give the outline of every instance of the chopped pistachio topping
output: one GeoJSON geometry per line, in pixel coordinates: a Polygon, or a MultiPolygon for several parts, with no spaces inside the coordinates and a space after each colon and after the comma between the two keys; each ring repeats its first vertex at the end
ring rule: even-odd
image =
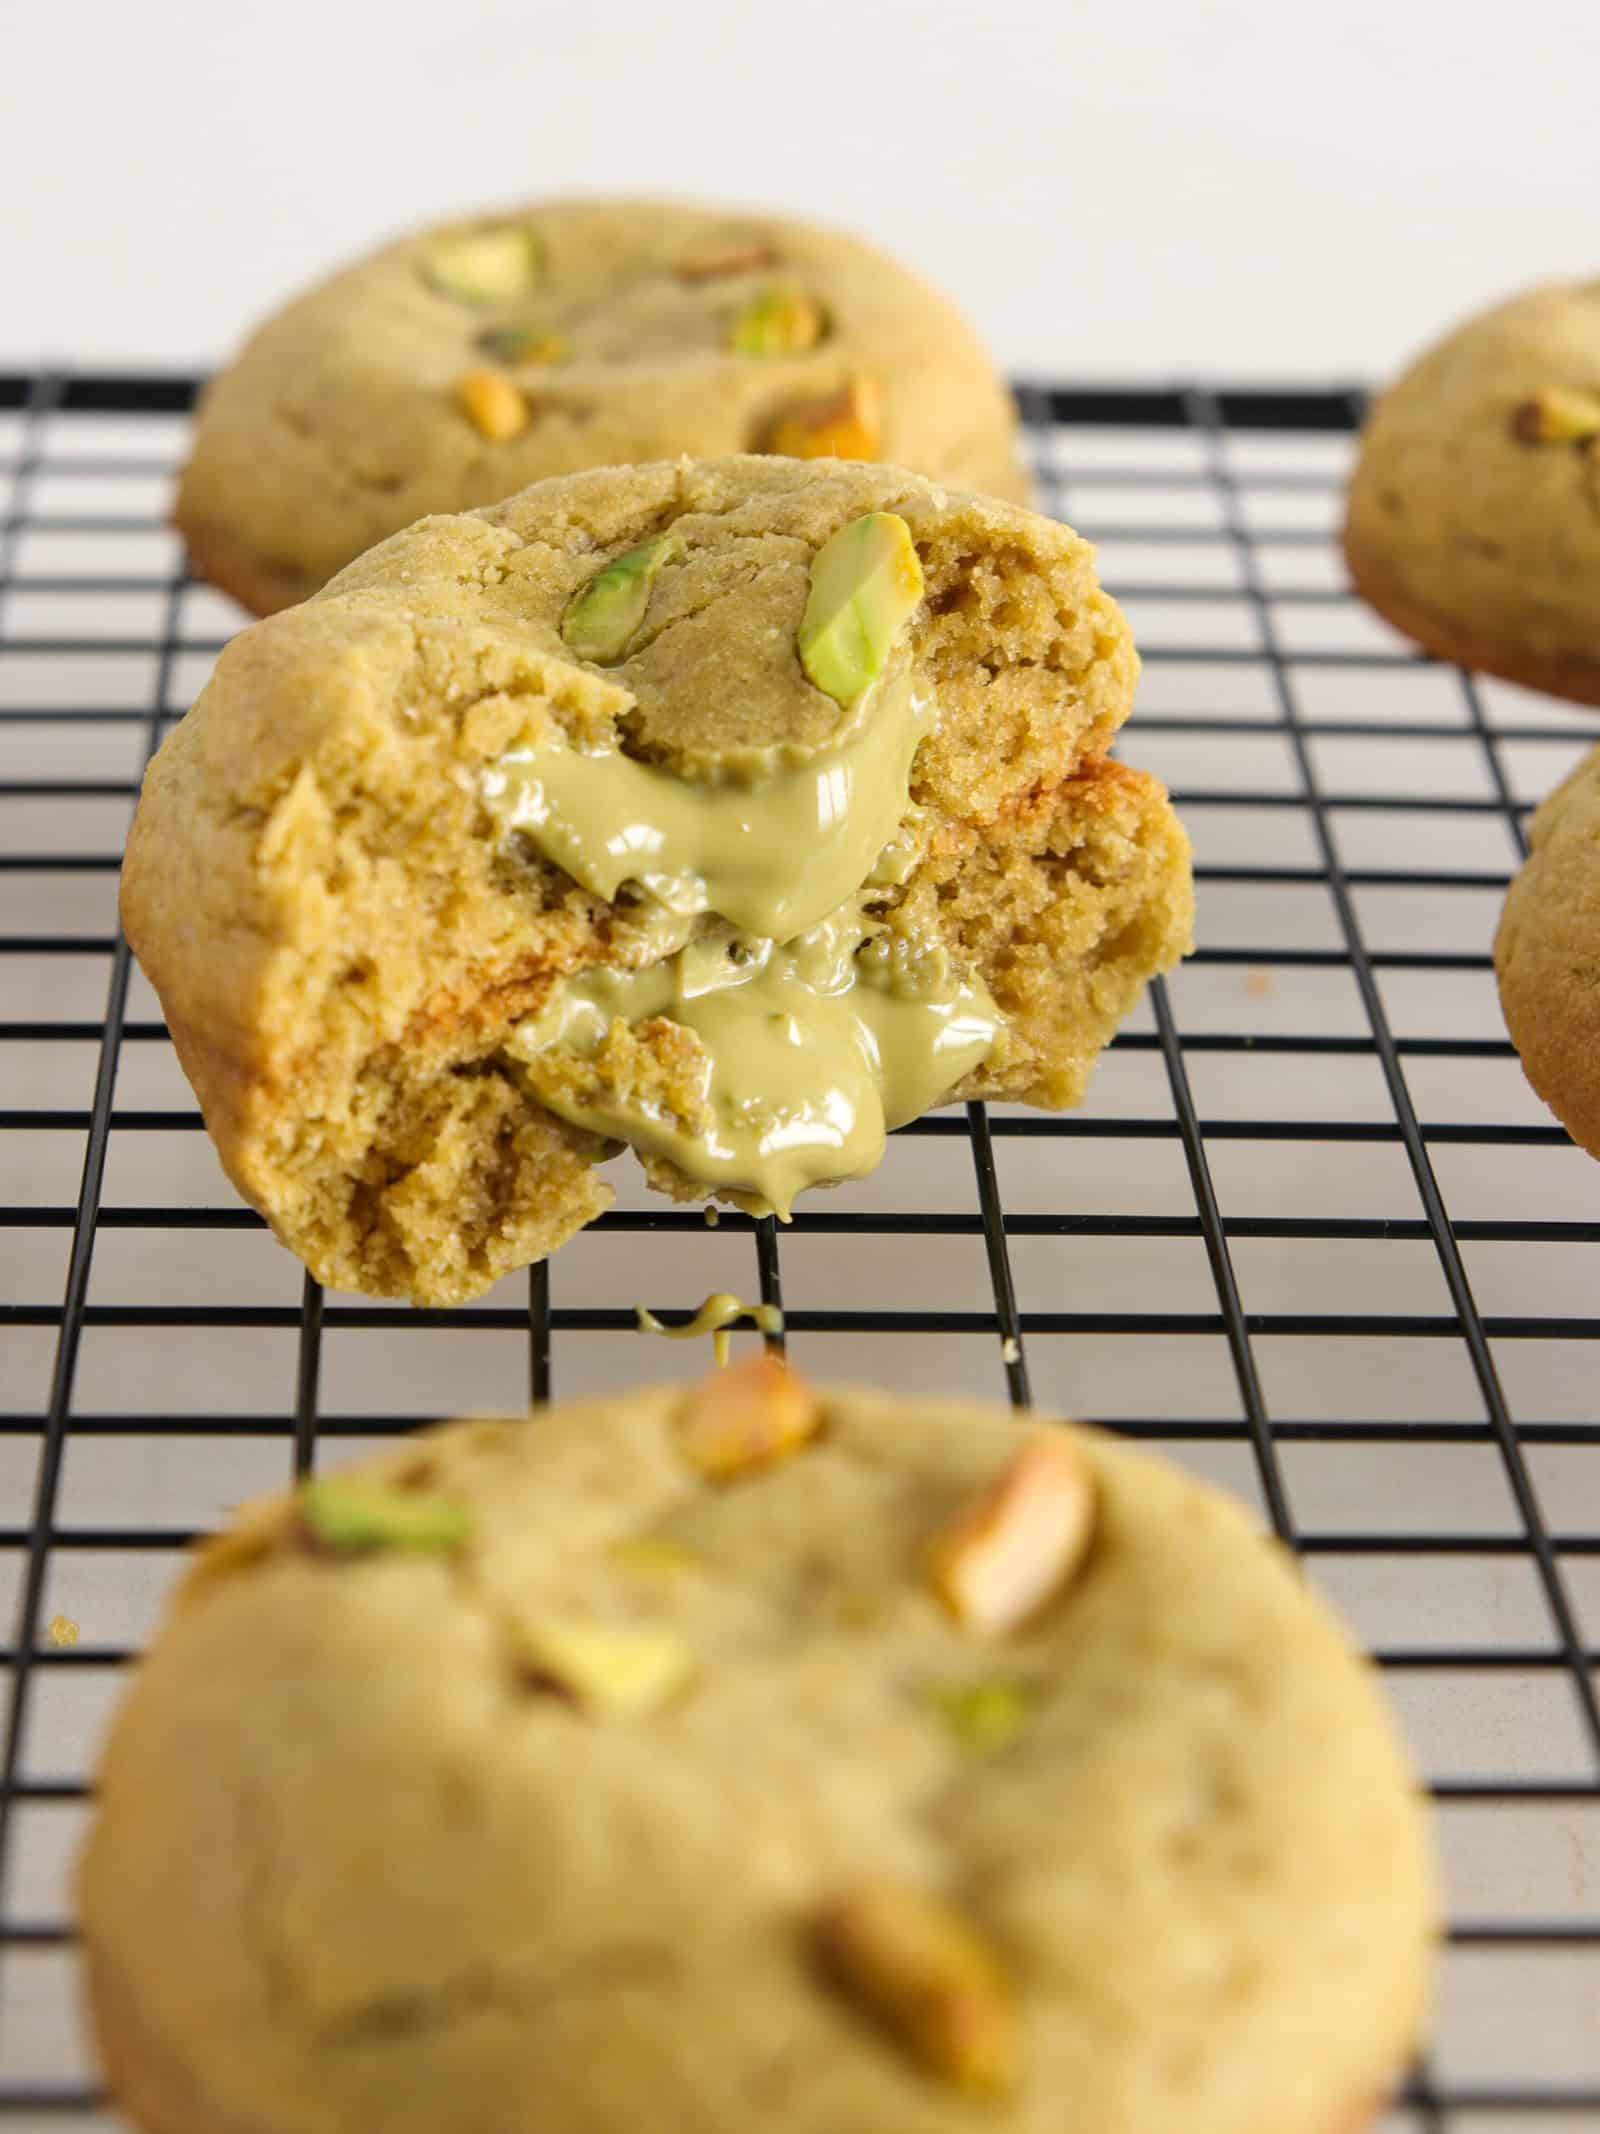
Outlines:
{"type": "Polygon", "coordinates": [[[1010,1986],[994,1950],[966,1919],[934,1895],[882,1879],[863,1882],[825,1907],[817,1922],[817,1949],[824,1966],[836,1982],[930,2071],[962,2088],[1002,2094],[1015,2085],[1019,2049],[1017,2014],[1010,1986]]]}
{"type": "Polygon", "coordinates": [[[1550,384],[1517,406],[1513,419],[1514,434],[1522,441],[1535,444],[1584,441],[1600,436],[1600,392],[1550,384]]]}
{"type": "Polygon", "coordinates": [[[511,365],[547,365],[563,361],[568,353],[568,345],[564,337],[557,333],[529,326],[508,325],[487,328],[477,336],[477,347],[498,362],[511,365]]]}
{"type": "Polygon", "coordinates": [[[527,294],[538,280],[542,266],[542,248],[533,233],[521,225],[507,224],[436,240],[428,253],[424,272],[434,287],[460,302],[480,309],[508,302],[527,294]]]}
{"type": "Polygon", "coordinates": [[[494,442],[503,442],[515,437],[527,428],[530,417],[530,404],[521,389],[500,371],[487,368],[476,368],[462,375],[456,385],[456,397],[459,407],[480,434],[494,442]]]}
{"type": "Polygon", "coordinates": [[[595,1713],[623,1718],[644,1716],[665,1704],[685,1688],[697,1669],[695,1654],[680,1633],[668,1626],[611,1624],[571,1617],[550,1616],[524,1621],[518,1627],[528,1655],[538,1675],[595,1713]]]}
{"type": "Polygon", "coordinates": [[[770,1466],[798,1451],[817,1434],[823,1417],[819,1401],[808,1385],[781,1359],[763,1350],[704,1379],[687,1398],[677,1420],[677,1439],[687,1461],[710,1480],[723,1481],[770,1466]]]}
{"type": "Polygon", "coordinates": [[[681,553],[681,544],[674,535],[660,535],[614,559],[570,599],[563,614],[560,631],[564,642],[580,658],[600,664],[618,662],[645,618],[655,578],[661,569],[681,553]]]}
{"type": "Polygon", "coordinates": [[[1002,1634],[1019,1625],[1063,1585],[1082,1560],[1090,1542],[1094,1513],[1094,1490],[1087,1464],[1065,1436],[1042,1430],[1027,1441],[992,1484],[937,1537],[929,1554],[929,1577],[935,1591],[958,1620],[983,1634],[1002,1634]]]}
{"type": "Polygon", "coordinates": [[[859,375],[826,397],[797,404],[779,418],[768,433],[763,450],[775,454],[799,458],[831,457],[872,462],[879,457],[882,442],[881,397],[874,381],[859,375]]]}
{"type": "Polygon", "coordinates": [[[937,1687],[930,1691],[930,1703],[960,1748],[974,1756],[988,1756],[1008,1746],[1021,1732],[1029,1716],[1030,1698],[1025,1686],[1014,1679],[996,1678],[989,1680],[937,1687]]]}
{"type": "Polygon", "coordinates": [[[803,352],[815,346],[823,337],[826,322],[821,306],[811,295],[793,283],[778,282],[762,286],[737,315],[732,332],[732,346],[737,353],[760,358],[803,352]]]}
{"type": "Polygon", "coordinates": [[[924,596],[923,574],[909,527],[897,514],[874,511],[844,525],[821,547],[812,563],[810,589],[797,640],[801,663],[812,684],[843,705],[859,698],[882,671],[898,632],[924,596]]]}
{"type": "Polygon", "coordinates": [[[466,1543],[475,1529],[475,1515],[468,1505],[444,1498],[395,1488],[359,1479],[335,1476],[313,1480],[302,1490],[299,1501],[303,1521],[316,1542],[338,1551],[362,1551],[388,1548],[443,1553],[466,1543]]]}

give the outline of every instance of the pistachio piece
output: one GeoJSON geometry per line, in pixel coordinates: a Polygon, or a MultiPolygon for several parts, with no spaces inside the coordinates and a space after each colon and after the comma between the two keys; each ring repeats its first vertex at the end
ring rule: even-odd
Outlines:
{"type": "Polygon", "coordinates": [[[711,1480],[720,1481],[772,1465],[797,1451],[817,1433],[822,1418],[819,1401],[806,1383],[781,1359],[763,1350],[709,1376],[689,1396],[677,1419],[678,1442],[689,1463],[711,1480]]]}
{"type": "Polygon", "coordinates": [[[722,230],[699,239],[679,257],[674,271],[681,280],[695,283],[759,270],[774,263],[776,254],[771,243],[752,232],[722,230]]]}
{"type": "Polygon", "coordinates": [[[562,639],[578,657],[599,664],[618,662],[645,617],[655,577],[663,566],[681,554],[681,545],[674,535],[660,535],[614,559],[568,601],[560,625],[562,639]]]}
{"type": "Polygon", "coordinates": [[[467,372],[456,382],[456,399],[462,411],[484,437],[496,442],[509,440],[525,430],[530,418],[529,402],[518,386],[501,372],[487,368],[478,368],[467,372]]]}
{"type": "Polygon", "coordinates": [[[568,344],[563,336],[555,332],[528,326],[507,325],[487,328],[477,336],[477,347],[497,362],[512,365],[548,365],[563,361],[568,353],[568,344]]]}
{"type": "Polygon", "coordinates": [[[1600,393],[1557,385],[1545,386],[1516,408],[1513,419],[1514,434],[1525,443],[1581,442],[1600,435],[1600,393]]]}
{"type": "Polygon", "coordinates": [[[958,1621],[985,1634],[1001,1634],[1017,1626],[1065,1582],[1087,1551],[1093,1523],[1094,1488],[1085,1462],[1063,1435],[1042,1431],[1028,1440],[993,1483],[937,1537],[930,1552],[928,1570],[932,1586],[958,1621]]]}
{"type": "Polygon", "coordinates": [[[831,457],[870,461],[878,458],[882,441],[881,396],[873,380],[857,375],[829,396],[796,404],[780,416],[769,431],[763,449],[769,453],[799,458],[831,457]]]}
{"type": "Polygon", "coordinates": [[[335,1476],[313,1480],[300,1492],[299,1510],[310,1535],[325,1547],[342,1552],[389,1548],[433,1552],[452,1551],[470,1538],[476,1525],[473,1510],[465,1503],[354,1478],[335,1476]]]}
{"type": "Polygon", "coordinates": [[[812,563],[810,589],[797,640],[801,665],[812,684],[844,706],[854,702],[881,672],[894,638],[923,595],[923,575],[908,525],[897,514],[876,511],[845,524],[818,551],[812,563]]]}
{"type": "Polygon", "coordinates": [[[517,224],[505,224],[436,240],[428,253],[423,272],[435,288],[462,303],[479,309],[508,302],[526,294],[535,284],[542,268],[542,248],[532,232],[517,224]]]}
{"type": "Polygon", "coordinates": [[[668,1626],[610,1624],[570,1617],[542,1617],[518,1623],[521,1640],[538,1675],[591,1711],[624,1718],[642,1716],[661,1707],[686,1686],[696,1670],[695,1656],[683,1636],[668,1626]]]}
{"type": "Polygon", "coordinates": [[[1017,2015],[1009,1983],[992,1948],[958,1912],[933,1895],[890,1881],[874,1880],[860,1884],[826,1906],[817,1922],[817,1949],[824,1967],[836,1982],[932,2072],[962,2087],[987,2092],[1007,2092],[1015,2083],[1019,2046],[1017,2015]]]}
{"type": "Polygon", "coordinates": [[[735,319],[731,342],[735,352],[759,358],[808,351],[822,339],[826,322],[820,303],[794,283],[767,283],[754,294],[735,319]]]}
{"type": "Polygon", "coordinates": [[[964,1684],[936,1687],[929,1693],[932,1706],[960,1748],[973,1756],[987,1756],[1003,1749],[1020,1734],[1029,1716],[1030,1698],[1025,1685],[1011,1678],[996,1678],[964,1684]]]}

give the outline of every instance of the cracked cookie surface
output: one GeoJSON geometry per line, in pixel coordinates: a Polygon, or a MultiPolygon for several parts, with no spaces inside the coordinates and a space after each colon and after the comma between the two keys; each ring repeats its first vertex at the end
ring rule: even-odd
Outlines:
{"type": "Polygon", "coordinates": [[[1399,2077],[1423,2023],[1435,1901],[1421,1808],[1371,1675],[1291,1564],[1217,1491],[1100,1433],[1047,1425],[1028,1440],[1087,1477],[1094,1529],[1070,1577],[1019,1624],[978,1629],[953,1618],[931,1586],[926,1555],[1018,1460],[1017,1419],[983,1404],[822,1389],[817,1430],[780,1465],[713,1480],[685,1455],[690,1393],[660,1387],[504,1422],[447,1425],[353,1471],[378,1491],[447,1497],[472,1523],[453,1552],[313,1547],[293,1498],[258,1505],[198,1557],[110,1732],[78,1885],[90,2002],[114,2092],[150,2134],[526,2134],[630,2134],[642,2124],[703,2134],[951,2134],[988,2127],[1004,2134],[1353,2134],[1399,2077]],[[1015,2063],[999,2096],[970,2097],[919,2030],[900,2037],[818,1965],[813,1926],[849,1890],[869,1890],[882,1928],[895,1891],[919,1893],[895,1938],[858,1939],[853,1966],[868,1985],[919,1946],[937,1977],[950,1930],[921,1932],[929,1905],[986,1955],[977,1981],[1009,1996],[1015,2063]],[[694,1666],[649,1705],[598,1712],[531,1663],[553,1622],[676,1641],[694,1666]],[[1001,1732],[955,1721],[1004,1690],[1011,1719],[1001,1732]]]}
{"type": "MultiPolygon", "coordinates": [[[[565,980],[593,965],[649,967],[663,954],[656,913],[627,892],[599,897],[499,823],[485,801],[485,772],[540,736],[607,748],[690,781],[753,751],[807,758],[828,747],[847,713],[806,679],[795,646],[818,550],[862,513],[898,514],[916,547],[924,588],[896,651],[936,709],[911,761],[904,851],[894,879],[863,893],[871,923],[937,950],[994,1001],[997,1028],[987,1056],[949,1093],[1063,1106],[1081,1101],[1092,1062],[1149,977],[1187,949],[1192,917],[1188,844],[1159,783],[1104,754],[1130,705],[1137,662],[1121,613],[1094,581],[1091,550],[1069,529],[991,500],[959,496],[898,470],[750,457],[600,471],[548,481],[486,512],[425,521],[374,549],[311,602],[242,633],[148,772],[123,871],[122,912],[230,1177],[328,1286],[456,1303],[555,1247],[611,1199],[595,1165],[611,1145],[540,1105],[511,1043],[565,980]],[[574,657],[560,631],[574,594],[669,524],[678,547],[623,658],[603,669],[574,657]]],[[[696,1062],[671,1020],[633,1025],[615,1072],[673,1105],[696,1062]]],[[[651,1181],[690,1198],[706,1187],[653,1160],[651,1181]]]]}
{"type": "Polygon", "coordinates": [[[1600,747],[1590,752],[1545,800],[1530,823],[1530,854],[1509,887],[1495,943],[1495,965],[1503,1014],[1530,1083],[1582,1149],[1600,1159],[1600,747]]]}
{"type": "Polygon", "coordinates": [[[1343,549],[1356,587],[1377,611],[1433,654],[1533,688],[1588,703],[1600,701],[1600,420],[1588,429],[1573,413],[1600,395],[1600,286],[1600,281],[1536,288],[1471,319],[1420,356],[1378,400],[1367,422],[1349,494],[1343,549]],[[1545,405],[1553,405],[1565,419],[1539,420],[1545,405]]]}
{"type": "Polygon", "coordinates": [[[1028,500],[1011,397],[971,327],[945,296],[859,238],[763,215],[647,200],[549,201],[409,235],[336,274],[264,323],[206,391],[174,512],[197,569],[259,614],[302,600],[378,539],[424,515],[489,504],[544,476],[687,453],[821,452],[912,467],[955,486],[1028,500]]]}

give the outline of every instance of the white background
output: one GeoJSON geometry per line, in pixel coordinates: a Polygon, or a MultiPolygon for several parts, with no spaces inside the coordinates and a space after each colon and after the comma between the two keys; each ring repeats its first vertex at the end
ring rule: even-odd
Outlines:
{"type": "Polygon", "coordinates": [[[1529,279],[1600,270],[1600,7],[1592,0],[1220,0],[1133,0],[1082,7],[1057,0],[690,0],[385,0],[356,10],[302,0],[0,3],[0,360],[212,362],[250,321],[310,276],[395,226],[457,207],[554,190],[664,189],[796,209],[872,231],[957,292],[1012,366],[1082,376],[1230,373],[1266,379],[1380,374],[1452,316],[1529,279]]]}

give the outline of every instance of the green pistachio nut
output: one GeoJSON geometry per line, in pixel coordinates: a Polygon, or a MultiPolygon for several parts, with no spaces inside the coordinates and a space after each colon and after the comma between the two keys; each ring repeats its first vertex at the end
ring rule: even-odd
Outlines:
{"type": "Polygon", "coordinates": [[[476,1522],[470,1506],[449,1499],[338,1476],[311,1481],[300,1494],[300,1511],[310,1534],[323,1546],[340,1551],[399,1549],[429,1552],[448,1552],[468,1541],[476,1522]]]}
{"type": "Polygon", "coordinates": [[[765,357],[803,352],[815,346],[822,339],[826,324],[820,305],[802,289],[791,283],[770,283],[758,290],[737,316],[732,331],[732,345],[737,354],[765,357]]]}
{"type": "Polygon", "coordinates": [[[424,273],[435,288],[459,302],[477,308],[486,308],[524,297],[538,281],[542,266],[542,248],[533,232],[518,224],[503,224],[436,240],[427,256],[424,273]]]}
{"type": "Polygon", "coordinates": [[[645,618],[656,574],[682,551],[676,536],[660,535],[614,559],[569,601],[561,619],[561,637],[578,658],[601,664],[618,662],[645,618]]]}
{"type": "Polygon", "coordinates": [[[569,1617],[540,1617],[518,1625],[529,1660],[539,1677],[594,1713],[624,1718],[642,1716],[670,1701],[688,1685],[698,1666],[693,1651],[678,1631],[666,1625],[612,1624],[569,1617]]]}
{"type": "Polygon", "coordinates": [[[930,1693],[930,1703],[959,1747],[968,1754],[980,1757],[994,1754],[1008,1746],[1020,1734],[1029,1716],[1030,1700],[1026,1688],[1014,1679],[998,1678],[937,1688],[930,1693]]]}
{"type": "Polygon", "coordinates": [[[527,325],[497,325],[486,329],[476,337],[479,351],[506,365],[550,365],[563,361],[568,353],[567,343],[560,334],[527,325]]]}
{"type": "Polygon", "coordinates": [[[816,687],[843,705],[854,703],[881,673],[896,635],[924,595],[923,575],[909,528],[897,514],[876,511],[846,524],[823,545],[812,562],[810,591],[798,636],[799,655],[806,675],[816,687]]]}

